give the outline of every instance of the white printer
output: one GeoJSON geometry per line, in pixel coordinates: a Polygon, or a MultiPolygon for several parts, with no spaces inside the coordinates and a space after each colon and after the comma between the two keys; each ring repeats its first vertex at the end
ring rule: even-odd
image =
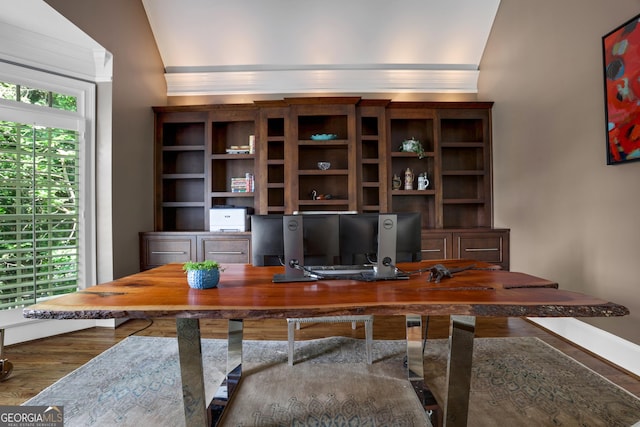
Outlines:
{"type": "Polygon", "coordinates": [[[210,231],[223,232],[243,232],[248,231],[249,217],[246,208],[211,208],[209,216],[210,231]]]}

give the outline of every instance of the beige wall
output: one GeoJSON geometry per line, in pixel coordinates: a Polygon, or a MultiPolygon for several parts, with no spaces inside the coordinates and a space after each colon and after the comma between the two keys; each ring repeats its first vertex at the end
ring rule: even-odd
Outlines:
{"type": "Polygon", "coordinates": [[[589,320],[593,324],[636,343],[640,343],[640,231],[638,225],[640,202],[638,187],[640,180],[640,162],[607,167],[605,156],[605,127],[601,39],[603,35],[640,12],[638,0],[535,0],[502,0],[480,67],[479,99],[493,100],[495,226],[511,228],[511,266],[513,270],[524,271],[558,281],[562,288],[584,292],[629,306],[632,315],[624,318],[589,320]]]}
{"type": "Polygon", "coordinates": [[[114,64],[112,91],[113,106],[112,135],[113,180],[112,184],[113,200],[113,277],[119,277],[139,271],[138,231],[153,230],[153,135],[154,131],[152,105],[164,105],[166,101],[166,86],[163,74],[164,68],[141,2],[128,0],[45,0],[53,7],[113,54],[114,64]]]}

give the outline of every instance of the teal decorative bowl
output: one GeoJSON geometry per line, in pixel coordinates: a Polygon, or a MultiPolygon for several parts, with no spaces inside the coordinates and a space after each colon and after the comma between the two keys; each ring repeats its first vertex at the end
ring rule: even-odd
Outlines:
{"type": "Polygon", "coordinates": [[[212,270],[191,270],[187,272],[187,280],[190,287],[194,289],[205,289],[214,288],[218,285],[220,276],[220,272],[217,268],[212,270]]]}
{"type": "Polygon", "coordinates": [[[311,135],[311,139],[314,140],[332,140],[337,138],[337,135],[335,134],[313,134],[315,135],[311,135]]]}

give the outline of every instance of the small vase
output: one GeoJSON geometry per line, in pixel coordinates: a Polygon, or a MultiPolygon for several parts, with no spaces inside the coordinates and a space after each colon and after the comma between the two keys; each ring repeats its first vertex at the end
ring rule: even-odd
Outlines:
{"type": "Polygon", "coordinates": [[[210,270],[191,270],[187,272],[187,280],[190,287],[196,289],[205,289],[214,288],[218,286],[220,275],[220,271],[217,269],[210,270]]]}
{"type": "Polygon", "coordinates": [[[394,190],[398,190],[401,188],[402,182],[400,178],[396,173],[393,177],[392,182],[392,189],[394,190]]]}
{"type": "Polygon", "coordinates": [[[413,188],[414,175],[412,170],[408,167],[405,172],[405,190],[412,190],[413,188]]]}

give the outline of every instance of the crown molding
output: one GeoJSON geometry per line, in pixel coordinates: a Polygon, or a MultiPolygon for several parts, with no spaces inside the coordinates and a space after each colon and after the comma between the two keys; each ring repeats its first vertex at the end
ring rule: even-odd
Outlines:
{"type": "Polygon", "coordinates": [[[10,62],[66,76],[93,82],[100,82],[111,81],[113,72],[113,55],[105,49],[96,45],[83,45],[63,40],[41,33],[35,32],[3,22],[0,26],[0,38],[3,42],[0,46],[0,59],[10,62]]]}
{"type": "Polygon", "coordinates": [[[173,96],[290,93],[332,93],[341,92],[378,93],[401,92],[424,93],[477,93],[477,84],[479,73],[478,69],[443,69],[442,67],[426,68],[408,66],[395,68],[388,65],[341,67],[340,66],[315,68],[308,66],[291,69],[261,69],[257,67],[245,69],[230,69],[224,68],[191,72],[166,72],[165,77],[167,84],[167,96],[173,96]]]}

